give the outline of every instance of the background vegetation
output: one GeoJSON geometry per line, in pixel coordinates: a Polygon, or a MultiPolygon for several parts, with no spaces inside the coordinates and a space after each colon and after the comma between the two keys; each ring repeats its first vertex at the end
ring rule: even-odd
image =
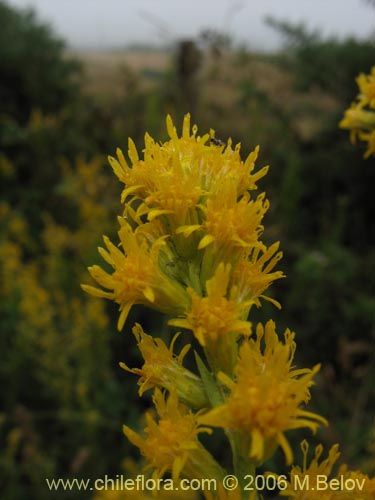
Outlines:
{"type": "MultiPolygon", "coordinates": [[[[270,173],[263,185],[272,203],[267,218],[265,240],[281,240],[284,256],[281,266],[288,278],[274,288],[274,296],[284,305],[281,312],[264,307],[253,320],[275,319],[281,331],[286,325],[297,332],[299,365],[323,364],[317,388],[313,392],[313,406],[333,424],[316,438],[328,445],[339,441],[345,461],[374,475],[373,455],[375,450],[374,401],[374,318],[375,304],[374,199],[375,169],[373,159],[362,161],[362,152],[349,143],[347,134],[337,128],[338,120],[357,92],[354,78],[361,72],[368,72],[375,61],[374,41],[324,39],[300,26],[268,20],[286,36],[284,49],[273,55],[256,54],[247,48],[233,47],[229,38],[209,29],[196,39],[177,42],[171,53],[136,51],[95,56],[69,55],[61,41],[31,13],[13,10],[0,0],[0,375],[1,393],[0,398],[0,487],[3,500],[51,498],[45,477],[100,477],[119,474],[124,457],[137,456],[121,433],[122,422],[135,427],[141,411],[135,380],[117,367],[120,359],[135,367],[139,362],[129,330],[136,319],[152,331],[166,335],[162,319],[135,308],[121,336],[116,331],[117,312],[113,305],[84,296],[78,284],[88,281],[86,267],[99,260],[96,250],[101,234],[114,235],[120,188],[104,158],[118,146],[126,150],[129,135],[141,149],[145,130],[156,138],[165,139],[164,118],[169,112],[177,123],[188,110],[202,131],[214,127],[220,139],[241,142],[244,154],[261,144],[260,165],[271,163],[270,173]]],[[[74,491],[71,498],[90,498],[90,494],[74,491]]],[[[70,498],[68,492],[53,492],[53,498],[70,498]]]]}

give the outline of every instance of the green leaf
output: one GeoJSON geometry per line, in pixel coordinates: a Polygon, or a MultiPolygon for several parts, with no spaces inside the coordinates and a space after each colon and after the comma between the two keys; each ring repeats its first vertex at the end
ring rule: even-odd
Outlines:
{"type": "Polygon", "coordinates": [[[197,352],[195,350],[194,353],[196,362],[203,384],[204,389],[206,393],[208,399],[212,407],[220,406],[224,401],[221,393],[218,387],[214,377],[210,371],[209,371],[197,352]]]}

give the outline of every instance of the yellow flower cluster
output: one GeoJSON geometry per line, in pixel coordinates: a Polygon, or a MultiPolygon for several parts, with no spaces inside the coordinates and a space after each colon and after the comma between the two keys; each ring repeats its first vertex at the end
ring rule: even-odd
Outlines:
{"type": "Polygon", "coordinates": [[[258,147],[242,162],[240,156],[240,146],[233,148],[229,140],[227,146],[217,146],[211,141],[215,132],[199,137],[195,126],[190,134],[190,116],[184,118],[182,137],[178,136],[171,119],[167,117],[167,128],[171,140],[159,145],[146,133],[145,140],[144,158],[140,159],[134,144],[130,138],[128,154],[133,165],[128,165],[121,151],[117,151],[117,158],[109,159],[115,173],[125,185],[122,195],[124,214],[120,219],[119,248],[104,236],[105,247],[98,250],[113,270],[111,274],[96,265],[89,268],[90,273],[102,289],[83,284],[83,289],[93,295],[114,300],[120,306],[119,329],[123,328],[130,309],[135,304],[142,304],[176,317],[169,324],[191,329],[202,346],[224,341],[225,349],[240,334],[250,334],[250,324],[246,320],[251,307],[260,305],[260,298],[269,299],[263,293],[273,281],[283,276],[282,271],[271,272],[281,256],[277,243],[268,248],[259,240],[263,230],[262,219],[269,205],[264,193],[252,198],[250,193],[257,189],[256,182],[267,173],[267,166],[254,174],[254,165],[258,152],[258,147]]]}
{"type": "MultiPolygon", "coordinates": [[[[128,162],[120,150],[109,161],[115,173],[124,186],[121,198],[124,208],[119,220],[118,245],[104,237],[105,247],[98,249],[107,265],[106,270],[96,264],[88,270],[99,286],[81,285],[87,293],[117,302],[120,310],[118,328],[122,330],[132,305],[142,304],[168,315],[168,325],[190,331],[204,359],[195,352],[196,373],[182,365],[191,344],[185,345],[177,356],[174,352],[175,337],[168,348],[162,339],[149,335],[137,324],[133,332],[144,361],[142,368],[131,368],[121,362],[122,369],[139,376],[139,395],[152,388],[156,415],[148,412],[144,432],[139,434],[125,425],[123,430],[129,440],[139,448],[154,478],[159,478],[168,472],[174,478],[215,478],[220,482],[226,473],[198,438],[201,433],[211,433],[216,426],[222,428],[228,439],[233,456],[234,473],[239,474],[241,470],[253,471],[271,457],[279,446],[283,450],[287,463],[292,463],[293,453],[285,433],[304,426],[314,431],[325,419],[303,408],[310,398],[310,388],[319,366],[309,369],[298,369],[292,364],[296,347],[293,333],[287,330],[281,340],[272,321],[254,328],[248,317],[253,306],[260,307],[263,298],[281,307],[266,291],[273,282],[284,275],[274,268],[282,256],[278,241],[268,246],[262,240],[263,218],[269,207],[265,192],[256,193],[258,181],[267,173],[267,166],[255,172],[258,147],[241,161],[239,145],[233,147],[230,139],[225,145],[214,140],[214,130],[200,137],[196,126],[190,127],[190,115],[185,115],[180,137],[169,116],[166,121],[169,140],[158,144],[146,133],[142,158],[138,153],[133,141],[129,139],[128,162]]],[[[219,489],[215,495],[219,498],[251,498],[235,492],[231,494],[219,489]]]]}
{"type": "Polygon", "coordinates": [[[358,139],[367,143],[367,149],[364,155],[365,158],[375,154],[375,65],[368,75],[361,73],[356,79],[359,90],[356,100],[345,112],[344,116],[339,125],[341,128],[350,130],[350,137],[352,144],[358,139]]]}

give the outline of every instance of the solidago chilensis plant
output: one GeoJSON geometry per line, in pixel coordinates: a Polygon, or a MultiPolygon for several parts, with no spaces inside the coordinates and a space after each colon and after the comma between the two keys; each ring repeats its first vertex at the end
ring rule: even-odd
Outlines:
{"type": "Polygon", "coordinates": [[[373,66],[369,75],[362,73],[356,79],[359,90],[356,101],[352,103],[351,107],[345,111],[344,118],[340,121],[339,126],[344,129],[349,129],[351,142],[354,143],[358,139],[367,143],[367,149],[364,155],[365,159],[375,154],[375,66],[373,66]]]}
{"type": "MultiPolygon", "coordinates": [[[[168,315],[170,325],[187,331],[186,337],[199,343],[204,356],[195,355],[197,369],[195,374],[184,366],[184,358],[191,346],[189,340],[179,353],[175,352],[175,336],[168,347],[162,339],[146,334],[138,323],[132,330],[144,361],[142,368],[130,368],[123,362],[121,367],[139,377],[139,396],[151,389],[156,413],[147,413],[145,431],[140,434],[124,425],[124,434],[140,450],[154,479],[168,474],[176,481],[180,478],[215,478],[219,485],[228,473],[236,474],[240,487],[232,492],[219,487],[216,492],[205,492],[206,498],[235,499],[256,498],[256,493],[244,490],[246,475],[253,474],[281,447],[287,464],[292,464],[294,456],[288,440],[288,432],[305,426],[314,432],[326,419],[304,408],[310,398],[310,388],[319,367],[297,369],[293,363],[296,348],[295,334],[288,330],[280,337],[273,321],[255,326],[247,319],[254,306],[260,307],[265,299],[280,307],[278,303],[267,295],[267,290],[274,281],[283,277],[283,272],[274,269],[282,256],[278,241],[267,247],[261,240],[263,231],[262,220],[270,205],[264,192],[257,194],[257,183],[267,174],[267,166],[255,171],[258,147],[242,162],[239,145],[233,148],[230,139],[226,145],[215,139],[213,130],[200,137],[196,126],[190,127],[190,115],[185,115],[180,137],[168,115],[167,120],[168,142],[157,143],[146,133],[142,159],[130,138],[128,152],[130,165],[120,150],[109,161],[115,173],[124,186],[121,199],[125,209],[119,219],[119,243],[115,244],[104,236],[105,247],[98,250],[113,272],[107,272],[95,264],[88,271],[101,288],[85,285],[81,286],[88,294],[109,299],[119,304],[118,329],[122,330],[132,305],[141,304],[168,315]],[[214,427],[223,428],[233,456],[233,471],[226,471],[199,440],[200,434],[211,434],[214,427]]],[[[307,443],[303,442],[305,457],[303,468],[293,467],[290,475],[316,473],[318,467],[327,471],[338,456],[337,447],[330,451],[329,459],[317,465],[323,449],[319,448],[309,467],[306,462],[307,443]]],[[[284,491],[292,498],[300,498],[286,480],[284,491]]]]}

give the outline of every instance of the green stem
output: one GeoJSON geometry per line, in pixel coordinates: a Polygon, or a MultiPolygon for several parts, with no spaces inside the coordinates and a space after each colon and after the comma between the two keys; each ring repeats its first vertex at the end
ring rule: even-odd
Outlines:
{"type": "MultiPolygon", "coordinates": [[[[248,500],[252,491],[245,489],[246,485],[251,485],[252,489],[254,486],[254,481],[251,482],[250,476],[255,478],[256,470],[254,461],[250,460],[248,456],[248,450],[244,447],[242,438],[238,433],[228,432],[227,435],[231,445],[233,456],[233,464],[235,476],[238,480],[242,500],[248,500]]],[[[256,491],[252,500],[258,500],[258,495],[256,491]]]]}

